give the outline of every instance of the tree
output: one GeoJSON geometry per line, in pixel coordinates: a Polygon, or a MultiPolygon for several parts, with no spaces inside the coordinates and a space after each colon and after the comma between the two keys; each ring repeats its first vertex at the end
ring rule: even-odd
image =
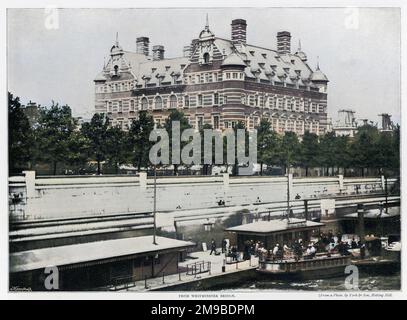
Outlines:
{"type": "Polygon", "coordinates": [[[263,175],[263,165],[268,162],[271,135],[272,131],[270,122],[266,120],[268,119],[262,118],[259,125],[256,129],[257,129],[257,159],[260,164],[260,175],[263,175]]]}
{"type": "Polygon", "coordinates": [[[68,151],[69,149],[67,160],[66,158],[66,163],[70,165],[70,166],[74,166],[79,167],[79,173],[84,166],[87,162],[88,158],[87,150],[89,149],[89,140],[83,135],[81,131],[75,130],[70,136],[67,145],[68,151]]]}
{"type": "Polygon", "coordinates": [[[300,155],[301,149],[297,134],[294,132],[285,132],[285,133],[282,139],[280,152],[279,156],[280,160],[280,164],[284,167],[287,174],[289,173],[290,166],[295,165],[298,161],[300,155]]]}
{"type": "MultiPolygon", "coordinates": [[[[244,129],[245,131],[245,153],[247,154],[248,149],[249,145],[248,133],[243,122],[242,121],[238,121],[233,128],[234,134],[235,145],[234,154],[234,159],[235,159],[232,170],[232,175],[237,177],[238,173],[239,163],[238,164],[237,150],[238,146],[237,139],[237,130],[240,129],[244,129]]],[[[230,164],[227,161],[227,139],[225,135],[223,143],[224,145],[223,151],[224,153],[224,160],[226,164],[226,170],[230,164]]]]}
{"type": "Polygon", "coordinates": [[[318,136],[314,133],[310,133],[309,131],[305,131],[301,144],[301,150],[300,161],[301,165],[305,168],[305,175],[308,176],[308,171],[310,167],[314,167],[318,166],[318,162],[319,146],[318,136]]]}
{"type": "Polygon", "coordinates": [[[140,111],[138,119],[133,120],[130,126],[128,134],[128,140],[131,160],[134,166],[140,171],[142,166],[148,166],[149,162],[149,151],[153,143],[149,140],[149,136],[151,132],[154,128],[154,121],[152,116],[145,111],[140,111]]]}
{"type": "Polygon", "coordinates": [[[12,94],[8,92],[8,126],[9,134],[8,138],[9,158],[9,173],[14,173],[19,168],[23,168],[27,167],[27,162],[31,161],[32,151],[32,146],[33,136],[28,119],[22,108],[18,97],[14,98],[12,94]]]}
{"type": "Polygon", "coordinates": [[[386,169],[389,169],[393,167],[394,154],[397,147],[393,145],[393,141],[394,141],[392,132],[381,132],[376,142],[375,149],[376,150],[374,158],[374,166],[378,169],[380,174],[384,174],[386,169]]]}
{"type": "Polygon", "coordinates": [[[127,143],[126,138],[127,140],[126,134],[120,127],[117,126],[113,127],[109,127],[106,132],[106,138],[105,143],[107,152],[106,153],[106,159],[109,165],[114,168],[116,174],[120,173],[119,172],[119,166],[126,163],[128,153],[126,147],[127,143]]]}
{"type": "MultiPolygon", "coordinates": [[[[178,164],[174,164],[173,158],[172,137],[172,122],[175,121],[179,121],[180,123],[180,130],[181,134],[186,129],[192,128],[191,127],[188,120],[185,116],[183,112],[176,110],[172,110],[165,122],[164,124],[164,128],[167,132],[169,137],[170,155],[174,168],[174,175],[177,175],[178,164]]],[[[181,150],[188,142],[182,141],[180,143],[181,150]]]]}
{"type": "Polygon", "coordinates": [[[76,123],[72,116],[70,107],[66,105],[61,107],[53,102],[51,107],[40,110],[40,117],[38,131],[38,143],[41,153],[40,159],[46,162],[51,162],[54,176],[57,171],[57,165],[59,162],[66,163],[71,156],[69,146],[76,124],[76,123]]]}
{"type": "Polygon", "coordinates": [[[397,171],[395,172],[399,172],[400,170],[400,127],[401,126],[397,125],[393,132],[393,136],[392,134],[393,139],[392,143],[392,147],[394,151],[393,154],[393,158],[391,162],[391,167],[397,171]]]}
{"type": "MultiPolygon", "coordinates": [[[[209,124],[204,124],[199,130],[201,138],[201,156],[202,170],[202,174],[204,175],[208,175],[209,173],[209,169],[211,166],[210,164],[206,164],[204,163],[205,151],[205,147],[204,130],[208,129],[212,129],[212,126],[209,124]]],[[[212,146],[211,151],[212,163],[215,163],[215,138],[212,138],[212,142],[211,140],[212,146]]]]}
{"type": "Polygon", "coordinates": [[[379,135],[378,129],[376,127],[369,125],[364,125],[358,129],[351,147],[352,159],[352,165],[355,167],[360,169],[363,177],[365,174],[365,168],[371,168],[375,166],[375,159],[377,150],[375,145],[378,139],[379,135]]]}
{"type": "Polygon", "coordinates": [[[335,147],[335,162],[338,168],[342,167],[343,169],[343,174],[346,175],[346,170],[350,165],[351,161],[350,148],[350,140],[349,136],[338,136],[340,137],[336,137],[335,142],[336,140],[335,147]]]}
{"type": "Polygon", "coordinates": [[[90,122],[87,122],[82,125],[81,131],[83,135],[88,141],[88,151],[90,158],[97,162],[97,174],[100,175],[101,173],[101,162],[105,160],[107,155],[108,151],[106,144],[107,137],[107,133],[109,126],[109,120],[104,114],[100,114],[96,113],[92,118],[90,122]]]}
{"type": "Polygon", "coordinates": [[[320,138],[320,142],[318,160],[321,166],[326,168],[326,173],[328,176],[329,172],[329,168],[333,168],[335,166],[336,162],[336,140],[337,140],[334,132],[328,132],[320,138]]]}

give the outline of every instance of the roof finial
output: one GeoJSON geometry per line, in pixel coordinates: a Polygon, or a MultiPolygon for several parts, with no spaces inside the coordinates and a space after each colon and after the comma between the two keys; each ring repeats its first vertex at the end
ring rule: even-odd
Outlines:
{"type": "Polygon", "coordinates": [[[298,51],[299,53],[301,50],[301,41],[299,38],[298,51]]]}
{"type": "Polygon", "coordinates": [[[115,43],[117,47],[119,45],[118,36],[118,32],[116,32],[116,42],[115,43]]]}
{"type": "Polygon", "coordinates": [[[206,15],[206,22],[205,29],[207,29],[208,31],[209,27],[209,25],[208,12],[206,15]]]}
{"type": "Polygon", "coordinates": [[[319,56],[317,56],[317,65],[316,70],[320,70],[319,63],[319,56]]]}

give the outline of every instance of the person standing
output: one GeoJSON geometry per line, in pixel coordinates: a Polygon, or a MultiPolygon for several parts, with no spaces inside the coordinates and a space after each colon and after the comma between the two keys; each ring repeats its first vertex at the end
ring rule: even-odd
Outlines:
{"type": "Polygon", "coordinates": [[[226,252],[227,244],[227,243],[226,239],[223,239],[222,242],[222,253],[225,253],[226,252]]]}
{"type": "Polygon", "coordinates": [[[211,242],[211,248],[210,255],[214,252],[216,255],[216,243],[214,239],[212,239],[211,242]]]}

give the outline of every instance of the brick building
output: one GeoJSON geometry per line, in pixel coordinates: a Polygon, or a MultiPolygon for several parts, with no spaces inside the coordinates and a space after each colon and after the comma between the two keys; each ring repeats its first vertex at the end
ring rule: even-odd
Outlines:
{"type": "Polygon", "coordinates": [[[117,39],[110,51],[110,57],[103,69],[95,79],[95,113],[106,113],[114,125],[119,125],[125,130],[140,110],[148,110],[153,116],[156,123],[163,123],[171,110],[179,109],[188,117],[191,125],[197,128],[206,123],[219,130],[232,127],[240,120],[250,129],[255,128],[262,118],[268,119],[276,132],[294,131],[301,136],[306,130],[320,134],[326,132],[328,123],[327,116],[327,89],[328,79],[317,66],[316,70],[312,70],[300,45],[296,53],[291,53],[291,35],[288,31],[277,32],[277,50],[250,45],[246,41],[246,20],[236,19],[231,22],[231,40],[216,37],[207,23],[197,39],[193,39],[189,46],[184,47],[183,56],[176,58],[164,58],[165,48],[161,45],[154,45],[150,56],[149,37],[138,37],[136,43],[136,52],[125,51],[119,44],[117,39]]]}

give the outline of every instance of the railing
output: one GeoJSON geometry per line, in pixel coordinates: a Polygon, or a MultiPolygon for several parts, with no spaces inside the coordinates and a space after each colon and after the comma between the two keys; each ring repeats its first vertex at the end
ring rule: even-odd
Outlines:
{"type": "Polygon", "coordinates": [[[195,275],[203,273],[208,272],[210,273],[211,269],[211,262],[199,261],[194,263],[188,264],[186,266],[187,270],[186,274],[189,275],[195,275]]]}
{"type": "Polygon", "coordinates": [[[138,281],[136,277],[137,276],[127,276],[123,277],[116,277],[111,279],[111,284],[109,285],[109,289],[113,291],[114,291],[131,288],[136,286],[136,281],[138,281]]]}

